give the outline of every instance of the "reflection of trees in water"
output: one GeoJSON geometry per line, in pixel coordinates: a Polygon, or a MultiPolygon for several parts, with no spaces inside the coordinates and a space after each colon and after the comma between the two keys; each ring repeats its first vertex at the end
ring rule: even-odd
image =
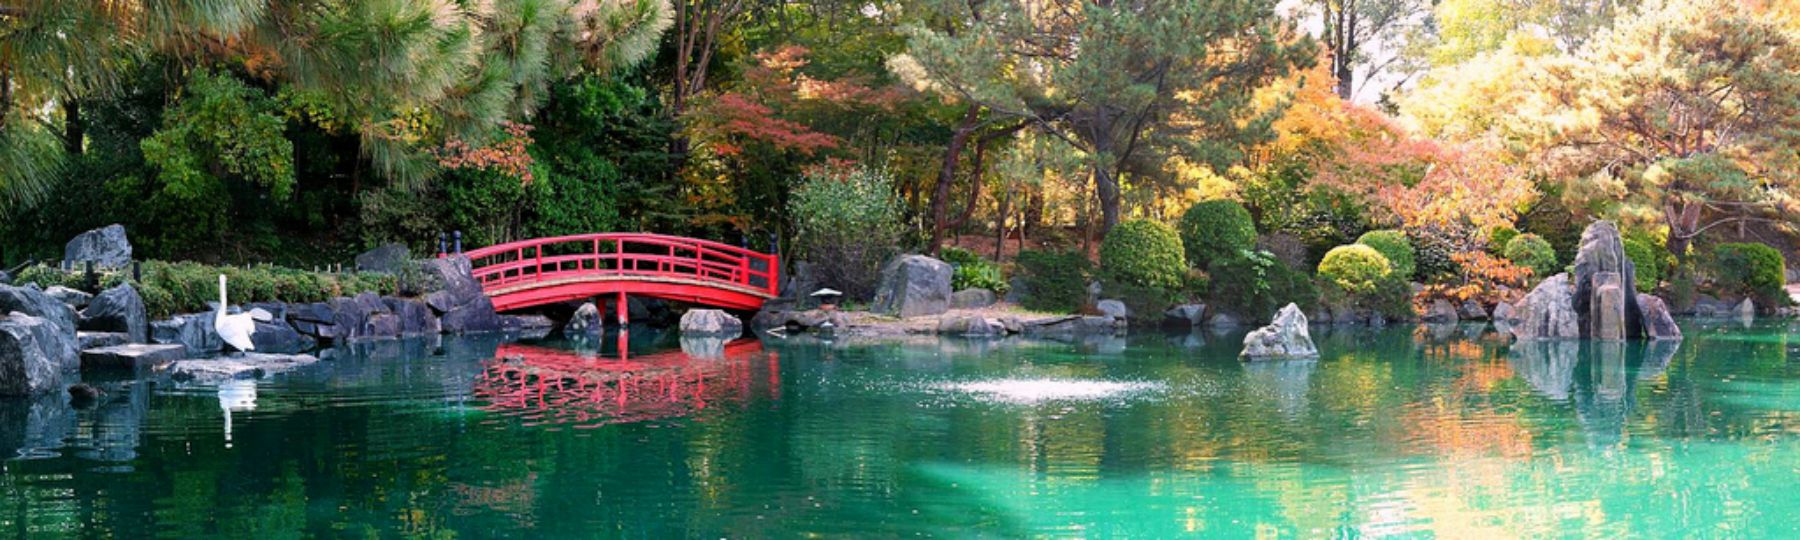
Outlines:
{"type": "Polygon", "coordinates": [[[474,395],[487,402],[486,409],[520,415],[533,424],[572,424],[582,427],[687,416],[717,401],[749,399],[754,370],[761,368],[772,378],[777,355],[763,352],[758,340],[711,343],[699,338],[682,339],[683,350],[637,356],[624,360],[603,358],[574,351],[516,344],[502,345],[475,383],[474,395]]]}
{"type": "Polygon", "coordinates": [[[1522,379],[1540,394],[1552,400],[1571,403],[1591,447],[1611,449],[1622,443],[1629,417],[1636,404],[1636,389],[1642,381],[1651,380],[1664,373],[1681,344],[1677,341],[1617,342],[1551,340],[1515,343],[1511,348],[1509,360],[1522,379]]]}

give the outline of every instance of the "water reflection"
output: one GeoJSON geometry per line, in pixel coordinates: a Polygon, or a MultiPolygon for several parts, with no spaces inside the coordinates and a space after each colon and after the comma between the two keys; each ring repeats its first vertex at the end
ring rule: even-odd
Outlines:
{"type": "Polygon", "coordinates": [[[1589,447],[1609,450],[1622,444],[1636,401],[1636,387],[1642,381],[1655,378],[1666,370],[1680,345],[1680,341],[1626,342],[1559,341],[1516,342],[1510,349],[1509,360],[1516,372],[1538,393],[1552,400],[1572,403],[1579,423],[1588,437],[1589,447]]]}
{"type": "Polygon", "coordinates": [[[624,359],[603,357],[595,352],[519,344],[501,345],[475,382],[474,395],[488,403],[485,409],[522,416],[533,425],[573,424],[577,428],[592,428],[610,424],[685,417],[718,401],[744,401],[752,396],[752,383],[758,371],[765,374],[771,386],[779,385],[778,354],[764,352],[760,341],[749,339],[727,341],[721,338],[684,338],[679,350],[637,355],[624,359]]]}

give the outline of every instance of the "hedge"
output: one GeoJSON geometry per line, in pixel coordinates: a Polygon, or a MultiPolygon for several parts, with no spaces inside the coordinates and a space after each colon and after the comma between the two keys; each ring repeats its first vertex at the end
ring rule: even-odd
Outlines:
{"type": "Polygon", "coordinates": [[[1036,311],[1071,313],[1080,309],[1086,301],[1088,273],[1091,263],[1078,253],[1024,250],[1017,255],[1016,262],[1024,292],[1021,301],[1023,307],[1036,311]]]}
{"type": "Polygon", "coordinates": [[[1320,262],[1317,272],[1320,279],[1341,291],[1354,295],[1365,295],[1373,292],[1384,282],[1389,280],[1394,274],[1388,260],[1382,253],[1367,245],[1353,244],[1338,247],[1330,250],[1320,262]]]}

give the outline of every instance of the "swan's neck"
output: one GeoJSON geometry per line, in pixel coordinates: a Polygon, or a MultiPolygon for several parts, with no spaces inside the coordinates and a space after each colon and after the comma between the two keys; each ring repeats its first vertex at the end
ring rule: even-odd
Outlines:
{"type": "Polygon", "coordinates": [[[226,313],[227,300],[226,283],[225,277],[221,275],[219,283],[219,304],[216,313],[216,318],[222,318],[226,313]]]}

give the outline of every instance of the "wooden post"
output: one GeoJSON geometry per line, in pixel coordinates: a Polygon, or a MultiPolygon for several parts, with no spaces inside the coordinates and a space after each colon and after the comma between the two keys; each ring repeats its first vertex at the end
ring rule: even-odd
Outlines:
{"type": "Polygon", "coordinates": [[[622,329],[628,327],[629,322],[628,317],[628,301],[626,292],[619,292],[617,296],[616,315],[618,323],[622,329]]]}

